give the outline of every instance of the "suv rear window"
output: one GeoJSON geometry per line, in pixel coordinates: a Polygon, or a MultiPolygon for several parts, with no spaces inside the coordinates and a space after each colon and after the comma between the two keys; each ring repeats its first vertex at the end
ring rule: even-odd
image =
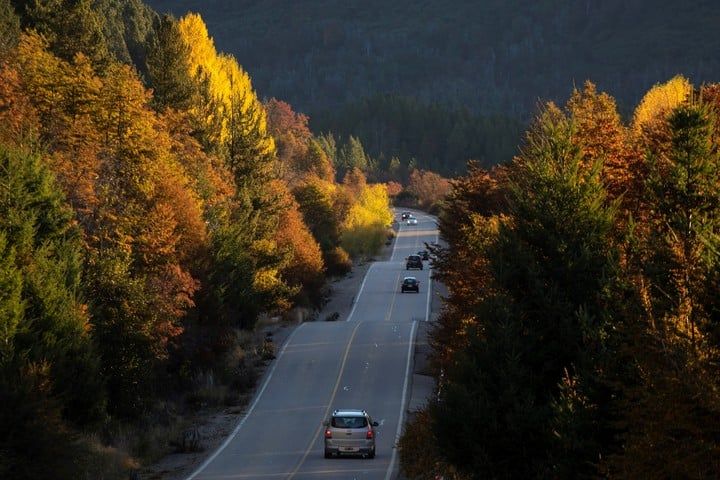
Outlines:
{"type": "Polygon", "coordinates": [[[355,416],[341,417],[332,417],[332,426],[336,428],[362,428],[367,427],[367,418],[360,416],[355,416]]]}
{"type": "Polygon", "coordinates": [[[413,261],[417,261],[421,260],[420,256],[416,255],[410,255],[408,258],[408,260],[413,261]]]}

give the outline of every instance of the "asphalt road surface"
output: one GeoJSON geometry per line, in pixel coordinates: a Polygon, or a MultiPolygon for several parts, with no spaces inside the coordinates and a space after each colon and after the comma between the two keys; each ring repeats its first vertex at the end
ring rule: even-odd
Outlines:
{"type": "Polygon", "coordinates": [[[394,243],[391,260],[373,263],[367,272],[348,318],[335,322],[311,322],[300,325],[287,340],[250,406],[246,415],[227,439],[187,480],[265,479],[326,480],[359,479],[395,479],[398,473],[398,456],[394,446],[401,430],[409,394],[410,358],[418,322],[427,321],[430,301],[429,263],[424,261],[424,270],[405,271],[405,257],[425,248],[424,243],[437,241],[435,218],[415,211],[419,225],[401,224],[398,236],[394,243]],[[323,423],[335,408],[364,408],[377,422],[376,458],[323,458],[323,423]],[[400,293],[400,284],[405,276],[415,276],[420,282],[420,293],[400,293]]]}

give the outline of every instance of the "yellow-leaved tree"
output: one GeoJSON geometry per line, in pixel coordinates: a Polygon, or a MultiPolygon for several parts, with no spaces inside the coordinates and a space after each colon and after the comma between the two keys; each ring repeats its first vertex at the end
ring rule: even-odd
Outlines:
{"type": "Polygon", "coordinates": [[[324,264],[320,246],[304,221],[298,202],[294,199],[284,182],[277,180],[272,183],[272,188],[277,191],[282,203],[286,208],[278,227],[277,240],[280,248],[290,251],[291,258],[281,271],[283,279],[290,285],[298,289],[299,300],[312,304],[318,305],[322,297],[321,292],[324,281],[324,264]]]}
{"type": "Polygon", "coordinates": [[[352,256],[369,255],[375,254],[381,247],[385,240],[387,232],[387,225],[391,223],[393,218],[389,205],[389,198],[386,185],[382,184],[367,184],[362,186],[356,201],[350,208],[342,227],[341,240],[342,247],[352,256]]]}
{"type": "Polygon", "coordinates": [[[685,101],[692,92],[693,88],[688,79],[679,75],[662,84],[657,84],[650,89],[645,95],[636,109],[633,116],[632,128],[634,132],[640,133],[643,128],[658,119],[662,120],[676,107],[685,101]]]}
{"type": "Polygon", "coordinates": [[[249,152],[264,159],[275,156],[274,141],[267,131],[266,113],[254,90],[249,76],[231,55],[219,54],[200,14],[190,13],[179,20],[178,24],[181,38],[188,48],[189,54],[188,68],[191,77],[195,79],[198,89],[191,111],[197,123],[207,136],[203,143],[229,155],[232,166],[243,170],[243,156],[249,152]]]}
{"type": "Polygon", "coordinates": [[[289,287],[280,273],[289,260],[289,256],[278,242],[278,232],[283,208],[278,190],[269,187],[276,178],[274,141],[267,128],[267,113],[252,87],[251,79],[232,56],[218,53],[201,17],[191,13],[178,21],[179,38],[187,47],[189,76],[194,80],[196,91],[188,109],[194,135],[206,154],[220,157],[232,175],[234,194],[227,217],[215,217],[213,244],[214,265],[210,281],[228,323],[250,328],[262,311],[286,308],[296,289],[289,287]]]}

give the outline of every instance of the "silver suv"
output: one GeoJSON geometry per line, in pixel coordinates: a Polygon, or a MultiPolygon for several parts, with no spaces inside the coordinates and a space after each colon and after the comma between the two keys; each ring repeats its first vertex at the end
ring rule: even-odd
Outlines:
{"type": "Polygon", "coordinates": [[[325,423],[325,431],[324,450],[325,458],[329,458],[334,455],[347,454],[358,454],[370,458],[375,458],[375,442],[377,422],[373,422],[371,418],[364,410],[343,409],[334,411],[330,420],[325,423]]]}

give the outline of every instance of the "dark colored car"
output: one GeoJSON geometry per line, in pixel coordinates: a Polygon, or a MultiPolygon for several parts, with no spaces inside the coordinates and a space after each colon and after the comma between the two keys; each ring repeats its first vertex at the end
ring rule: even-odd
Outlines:
{"type": "Polygon", "coordinates": [[[422,259],[419,255],[411,255],[407,257],[406,268],[408,270],[412,268],[416,268],[422,270],[423,270],[423,266],[422,259]]]}
{"type": "Polygon", "coordinates": [[[401,220],[405,220],[409,218],[411,215],[411,213],[409,212],[402,212],[401,216],[401,220]]]}
{"type": "Polygon", "coordinates": [[[429,259],[429,252],[426,250],[422,250],[418,252],[418,254],[422,259],[424,261],[428,261],[429,259]]]}
{"type": "Polygon", "coordinates": [[[410,292],[415,291],[413,292],[419,293],[419,284],[418,280],[414,277],[405,277],[401,286],[401,293],[410,292]]]}

